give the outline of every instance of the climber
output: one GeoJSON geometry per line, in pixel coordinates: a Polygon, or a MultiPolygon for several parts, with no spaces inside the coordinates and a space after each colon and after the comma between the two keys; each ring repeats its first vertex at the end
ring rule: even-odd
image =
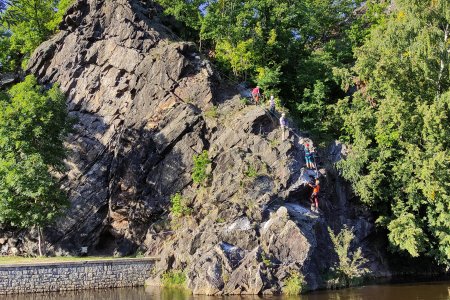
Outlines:
{"type": "Polygon", "coordinates": [[[318,212],[318,205],[319,207],[318,198],[318,194],[320,190],[319,179],[317,178],[316,177],[315,184],[311,184],[309,183],[307,184],[313,188],[313,191],[310,197],[311,206],[311,210],[314,211],[318,212]]]}
{"type": "Polygon", "coordinates": [[[269,104],[269,106],[270,104],[269,109],[271,113],[275,113],[275,102],[274,97],[272,94],[270,97],[269,104]]]}
{"type": "Polygon", "coordinates": [[[254,101],[256,105],[258,105],[260,96],[260,91],[259,86],[256,86],[252,91],[252,95],[253,101],[254,101]]]}
{"type": "Polygon", "coordinates": [[[304,147],[305,156],[306,166],[307,168],[312,169],[314,168],[313,159],[314,151],[311,146],[311,149],[308,143],[304,147]]]}
{"type": "Polygon", "coordinates": [[[279,120],[280,121],[280,125],[282,132],[282,141],[286,140],[285,139],[285,130],[286,124],[285,113],[283,112],[279,120]]]}

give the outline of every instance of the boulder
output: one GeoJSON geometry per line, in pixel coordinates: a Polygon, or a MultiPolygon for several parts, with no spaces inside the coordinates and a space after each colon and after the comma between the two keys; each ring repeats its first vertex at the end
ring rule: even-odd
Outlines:
{"type": "Polygon", "coordinates": [[[232,272],[227,281],[223,290],[225,294],[237,295],[250,294],[254,295],[262,293],[264,289],[270,285],[269,281],[271,277],[262,261],[262,257],[261,255],[262,251],[260,247],[257,247],[246,255],[239,266],[232,272]]]}

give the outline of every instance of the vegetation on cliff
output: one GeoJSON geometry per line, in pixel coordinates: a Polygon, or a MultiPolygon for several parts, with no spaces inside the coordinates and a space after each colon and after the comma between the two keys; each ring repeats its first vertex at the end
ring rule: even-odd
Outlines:
{"type": "Polygon", "coordinates": [[[218,65],[240,80],[250,80],[264,88],[266,93],[275,93],[281,97],[303,129],[341,139],[350,146],[349,156],[339,166],[345,178],[351,182],[357,195],[379,215],[377,224],[387,230],[392,249],[409,253],[413,257],[426,255],[445,265],[450,265],[450,195],[448,170],[450,166],[449,154],[450,52],[450,8],[447,0],[413,1],[397,0],[390,4],[385,1],[280,1],[260,0],[241,2],[209,1],[159,0],[166,10],[196,32],[200,47],[207,49],[218,65]]]}
{"type": "Polygon", "coordinates": [[[349,229],[346,225],[337,235],[329,228],[327,228],[334,246],[334,249],[338,257],[338,261],[332,269],[331,268],[330,278],[327,282],[328,286],[333,288],[346,287],[360,283],[361,283],[365,275],[369,273],[368,269],[363,266],[369,261],[363,257],[362,250],[360,247],[352,252],[352,243],[355,237],[353,229],[349,229]]]}
{"type": "Polygon", "coordinates": [[[282,290],[284,295],[292,296],[299,295],[302,291],[303,287],[305,284],[304,280],[304,276],[296,272],[295,272],[285,280],[284,284],[285,284],[283,289],[282,290]]]}
{"type": "Polygon", "coordinates": [[[182,271],[176,270],[171,270],[173,271],[168,271],[163,274],[162,273],[161,280],[162,284],[164,287],[179,288],[186,288],[186,275],[182,271]]]}

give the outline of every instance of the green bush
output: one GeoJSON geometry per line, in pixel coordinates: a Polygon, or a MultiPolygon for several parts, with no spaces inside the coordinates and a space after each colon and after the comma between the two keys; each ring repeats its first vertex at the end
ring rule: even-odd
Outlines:
{"type": "Polygon", "coordinates": [[[329,287],[334,288],[344,287],[354,285],[361,282],[363,277],[370,271],[362,266],[368,261],[363,256],[360,248],[353,252],[350,251],[350,247],[354,237],[354,232],[345,225],[339,234],[335,235],[329,227],[328,229],[331,239],[334,245],[334,249],[337,255],[339,260],[332,269],[332,273],[331,278],[328,282],[329,287]]]}
{"type": "Polygon", "coordinates": [[[174,217],[180,217],[191,214],[192,211],[191,208],[187,207],[186,200],[182,197],[180,193],[175,193],[177,194],[172,195],[170,199],[171,203],[171,211],[174,217]]]}
{"type": "Polygon", "coordinates": [[[228,282],[230,278],[229,272],[228,274],[227,271],[224,270],[224,266],[222,266],[223,271],[222,272],[222,279],[225,285],[228,282]]]}
{"type": "Polygon", "coordinates": [[[270,139],[268,140],[271,147],[273,148],[277,148],[279,146],[280,142],[278,139],[270,139]]]}
{"type": "Polygon", "coordinates": [[[179,288],[186,288],[186,276],[184,272],[180,270],[171,270],[164,272],[161,276],[161,282],[164,287],[179,288]]]}
{"type": "Polygon", "coordinates": [[[208,179],[207,168],[211,161],[208,156],[209,156],[208,151],[204,150],[201,154],[193,156],[194,165],[193,169],[192,178],[195,184],[196,183],[201,184],[205,184],[206,180],[208,179]]]}
{"type": "Polygon", "coordinates": [[[216,219],[216,223],[225,223],[226,221],[224,218],[220,217],[216,219]]]}
{"type": "Polygon", "coordinates": [[[261,255],[262,257],[262,261],[266,267],[271,267],[272,265],[272,263],[270,257],[264,252],[263,251],[261,255]]]}
{"type": "Polygon", "coordinates": [[[305,283],[303,275],[297,272],[293,272],[284,282],[284,286],[282,290],[283,294],[288,295],[299,295],[301,292],[305,283]]]}
{"type": "Polygon", "coordinates": [[[258,173],[255,167],[253,166],[249,166],[247,170],[246,172],[245,170],[245,175],[250,178],[254,178],[258,176],[258,173]]]}
{"type": "Polygon", "coordinates": [[[210,109],[206,110],[204,114],[205,114],[205,117],[209,118],[214,119],[218,117],[218,113],[217,108],[216,106],[212,106],[210,109]]]}
{"type": "Polygon", "coordinates": [[[240,98],[240,103],[243,105],[249,105],[250,103],[250,102],[247,98],[243,97],[240,98]]]}

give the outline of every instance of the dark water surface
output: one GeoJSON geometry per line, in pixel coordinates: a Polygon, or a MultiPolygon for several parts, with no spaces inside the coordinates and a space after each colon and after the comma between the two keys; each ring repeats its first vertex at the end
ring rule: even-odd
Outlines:
{"type": "Polygon", "coordinates": [[[42,300],[46,299],[53,300],[76,300],[80,299],[99,300],[294,300],[292,299],[301,300],[450,300],[450,281],[441,282],[389,285],[377,285],[346,289],[335,291],[321,291],[299,296],[245,296],[241,297],[237,296],[219,297],[197,296],[193,296],[177,290],[173,290],[152,288],[131,288],[83,291],[71,292],[18,295],[0,296],[0,300],[42,300]]]}

